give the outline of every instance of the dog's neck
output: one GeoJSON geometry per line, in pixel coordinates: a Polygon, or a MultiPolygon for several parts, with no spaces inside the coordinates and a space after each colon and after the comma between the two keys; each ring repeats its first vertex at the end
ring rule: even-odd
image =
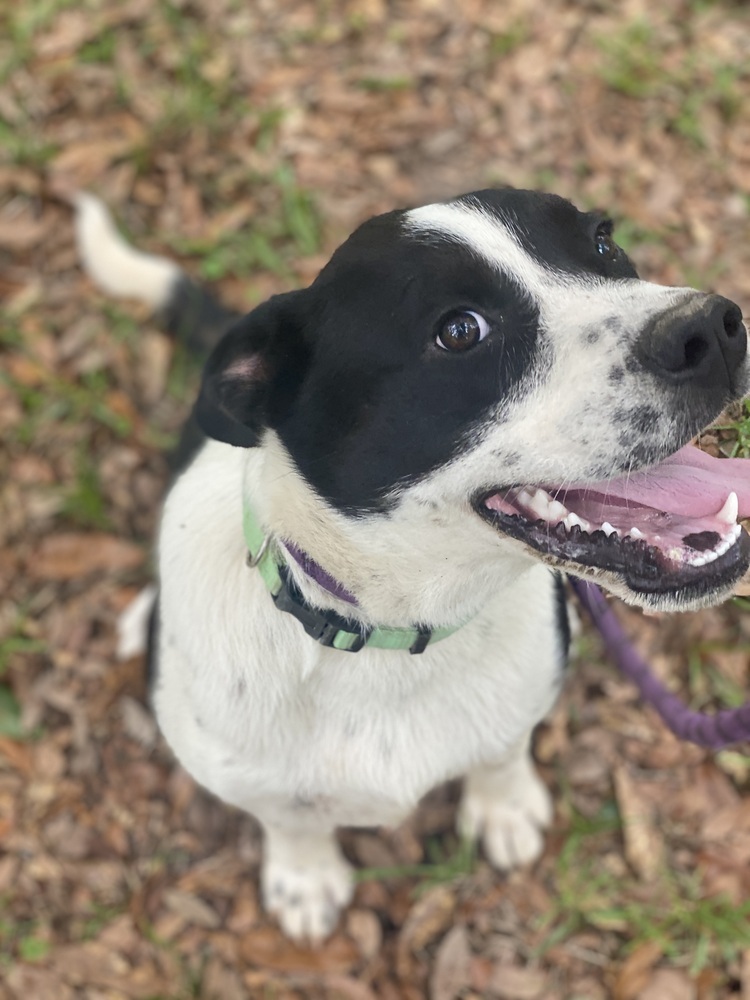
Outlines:
{"type": "Polygon", "coordinates": [[[389,513],[352,517],[343,515],[322,501],[301,476],[276,436],[268,433],[261,448],[248,450],[244,478],[245,502],[252,507],[260,523],[287,549],[289,570],[307,602],[321,608],[329,608],[373,626],[411,627],[418,623],[432,627],[453,627],[470,619],[497,593],[515,584],[519,576],[533,566],[533,562],[506,545],[484,526],[472,511],[433,506],[413,492],[407,493],[389,513]]]}

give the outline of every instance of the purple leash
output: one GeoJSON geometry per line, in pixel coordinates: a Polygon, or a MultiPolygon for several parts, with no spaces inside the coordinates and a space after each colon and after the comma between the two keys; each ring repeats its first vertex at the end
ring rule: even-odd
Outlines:
{"type": "Polygon", "coordinates": [[[668,727],[679,737],[704,747],[716,750],[731,744],[750,739],[750,701],[737,709],[719,711],[712,715],[691,710],[659,681],[626,635],[612,609],[598,586],[569,576],[570,583],[579,600],[603,637],[606,647],[622,673],[636,685],[643,699],[654,707],[668,727]]]}

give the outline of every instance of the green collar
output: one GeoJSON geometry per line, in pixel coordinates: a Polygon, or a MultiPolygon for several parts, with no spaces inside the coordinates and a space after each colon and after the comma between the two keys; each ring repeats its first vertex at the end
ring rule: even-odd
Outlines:
{"type": "MultiPolygon", "coordinates": [[[[248,565],[258,569],[278,609],[290,613],[301,623],[308,635],[323,645],[344,651],[356,652],[365,647],[409,651],[414,654],[422,653],[427,647],[457,631],[461,626],[431,630],[422,628],[368,628],[355,620],[345,618],[333,611],[316,609],[306,603],[295,584],[272,536],[266,535],[249,506],[245,504],[243,508],[243,529],[248,552],[248,565]]],[[[323,580],[330,580],[333,586],[341,590],[324,570],[303,554],[293,555],[297,562],[304,560],[303,569],[313,568],[308,574],[325,589],[334,592],[323,580]]],[[[348,598],[352,603],[356,603],[355,598],[348,598]]]]}

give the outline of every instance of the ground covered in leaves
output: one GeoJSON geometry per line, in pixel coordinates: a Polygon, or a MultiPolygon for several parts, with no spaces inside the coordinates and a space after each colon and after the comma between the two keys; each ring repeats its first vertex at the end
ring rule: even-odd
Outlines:
{"type": "MultiPolygon", "coordinates": [[[[66,192],[84,186],[103,196],[138,243],[176,257],[238,307],[312,278],[332,247],[363,218],[376,211],[499,183],[544,187],[615,214],[620,241],[653,280],[715,287],[745,305],[750,301],[750,12],[744,2],[668,1],[478,0],[29,0],[0,9],[0,996],[4,1000],[259,998],[574,1000],[702,1000],[750,996],[750,757],[742,747],[713,756],[675,741],[606,663],[595,637],[583,635],[562,702],[537,734],[536,753],[558,806],[541,863],[504,879],[460,848],[451,832],[457,788],[439,789],[402,830],[342,834],[347,853],[363,870],[354,902],[334,937],[318,952],[291,946],[259,910],[256,880],[260,841],[255,822],[216,803],[175,766],[146,707],[142,661],[115,662],[115,617],[150,576],[150,544],[167,473],[164,455],[188,406],[196,373],[137,306],[103,300],[78,270],[66,192]]],[[[750,615],[735,605],[673,620],[622,615],[661,675],[697,707],[736,705],[747,692],[750,615]]],[[[706,443],[725,450],[750,444],[750,422],[737,412],[706,443]]]]}

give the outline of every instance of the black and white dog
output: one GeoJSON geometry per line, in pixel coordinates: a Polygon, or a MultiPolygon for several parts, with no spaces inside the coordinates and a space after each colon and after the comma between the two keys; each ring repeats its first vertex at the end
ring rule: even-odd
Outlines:
{"type": "MultiPolygon", "coordinates": [[[[291,937],[318,939],[329,933],[352,893],[352,872],[337,848],[336,826],[395,824],[438,782],[466,774],[459,821],[462,834],[481,840],[488,859],[501,870],[537,858],[551,814],[550,798],[529,757],[530,732],[555,701],[567,650],[567,622],[558,569],[591,579],[630,602],[651,609],[693,609],[723,600],[750,563],[750,546],[736,519],[750,513],[750,477],[741,463],[711,459],[686,443],[747,389],[746,334],[738,307],[723,297],[643,282],[612,236],[612,223],[555,196],[503,188],[366,221],[337,251],[311,287],[272,298],[232,325],[209,356],[194,417],[204,437],[167,497],[159,540],[158,663],[152,698],[161,728],[179,760],[202,786],[259,818],[267,834],[261,880],[265,905],[291,937]]],[[[125,246],[98,200],[79,197],[79,245],[90,273],[107,291],[144,298],[195,340],[230,323],[173,265],[125,246]]]]}

